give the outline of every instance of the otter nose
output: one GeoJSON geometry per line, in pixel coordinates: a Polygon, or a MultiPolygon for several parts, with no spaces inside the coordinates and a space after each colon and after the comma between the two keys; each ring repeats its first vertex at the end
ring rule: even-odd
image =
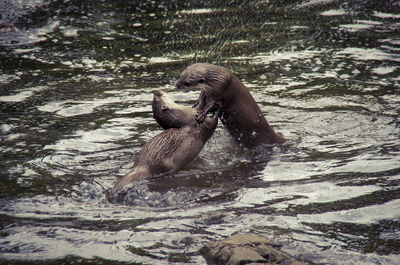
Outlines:
{"type": "Polygon", "coordinates": [[[177,81],[176,84],[175,84],[178,89],[180,89],[181,85],[179,81],[177,81]]]}

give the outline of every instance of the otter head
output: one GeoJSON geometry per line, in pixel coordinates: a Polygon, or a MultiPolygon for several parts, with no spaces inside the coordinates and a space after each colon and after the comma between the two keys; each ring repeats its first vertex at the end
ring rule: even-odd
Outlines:
{"type": "Polygon", "coordinates": [[[172,100],[168,95],[168,94],[162,91],[158,90],[154,91],[154,92],[152,104],[153,110],[160,111],[165,111],[177,104],[176,103],[172,101],[172,100]]]}
{"type": "Polygon", "coordinates": [[[172,128],[179,128],[190,125],[196,123],[196,110],[188,106],[183,106],[176,103],[169,97],[167,93],[158,90],[154,91],[154,95],[152,103],[153,116],[157,123],[165,129],[172,128]]]}
{"type": "Polygon", "coordinates": [[[181,74],[176,84],[177,88],[186,91],[200,90],[206,92],[215,92],[224,90],[231,78],[231,74],[230,70],[224,67],[219,66],[210,64],[200,63],[189,65],[181,74]]]}

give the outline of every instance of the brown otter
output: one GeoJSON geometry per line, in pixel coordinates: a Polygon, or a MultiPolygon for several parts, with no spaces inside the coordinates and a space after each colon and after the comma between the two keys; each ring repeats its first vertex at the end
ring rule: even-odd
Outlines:
{"type": "Polygon", "coordinates": [[[201,94],[195,106],[198,111],[198,115],[197,120],[201,123],[209,112],[215,107],[215,103],[220,101],[222,104],[220,115],[221,120],[238,143],[242,144],[246,147],[254,147],[260,144],[281,144],[287,140],[275,133],[268,123],[248,89],[239,79],[239,78],[228,69],[220,66],[209,64],[199,63],[188,66],[181,74],[175,86],[186,91],[196,90],[200,90],[201,94]]]}
{"type": "MultiPolygon", "coordinates": [[[[181,123],[181,128],[170,128],[157,135],[144,145],[136,156],[132,170],[116,182],[114,186],[107,194],[107,198],[111,200],[116,197],[119,193],[125,189],[128,184],[138,180],[149,178],[156,174],[168,173],[172,173],[177,171],[195,159],[202,149],[207,141],[212,135],[217,125],[219,113],[217,109],[213,116],[205,118],[204,123],[198,124],[195,117],[195,112],[191,111],[192,115],[187,115],[187,124],[181,123]]],[[[162,99],[168,99],[165,93],[156,91],[154,95],[153,106],[154,115],[156,118],[167,126],[173,124],[174,119],[165,114],[159,119],[159,113],[162,113],[162,106],[168,106],[162,99]]]]}

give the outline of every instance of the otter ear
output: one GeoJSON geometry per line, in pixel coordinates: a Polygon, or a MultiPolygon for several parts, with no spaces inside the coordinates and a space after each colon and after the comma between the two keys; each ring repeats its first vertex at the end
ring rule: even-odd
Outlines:
{"type": "Polygon", "coordinates": [[[205,83],[205,78],[202,78],[197,82],[201,83],[205,83]]]}

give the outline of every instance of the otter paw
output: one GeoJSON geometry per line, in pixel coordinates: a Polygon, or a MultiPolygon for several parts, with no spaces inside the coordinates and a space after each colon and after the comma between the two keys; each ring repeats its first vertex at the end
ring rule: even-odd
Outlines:
{"type": "Polygon", "coordinates": [[[212,110],[215,114],[219,114],[221,111],[223,106],[221,101],[219,101],[215,103],[212,110]]]}
{"type": "Polygon", "coordinates": [[[203,123],[206,117],[206,113],[197,113],[196,116],[196,120],[199,124],[203,123]]]}

